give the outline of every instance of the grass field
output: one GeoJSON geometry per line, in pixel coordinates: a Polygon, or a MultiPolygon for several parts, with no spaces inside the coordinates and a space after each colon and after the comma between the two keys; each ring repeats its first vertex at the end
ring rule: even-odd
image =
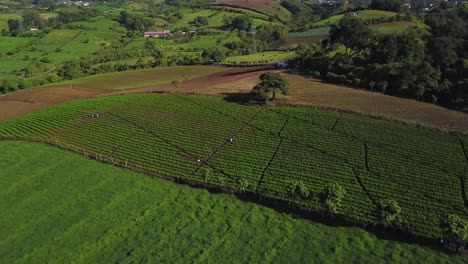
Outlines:
{"type": "Polygon", "coordinates": [[[72,86],[96,89],[108,89],[121,90],[166,84],[170,84],[173,80],[180,81],[188,80],[214,73],[226,70],[227,68],[206,66],[178,66],[174,67],[170,67],[146,69],[123,72],[101,74],[53,84],[50,86],[72,86]]]}
{"type": "Polygon", "coordinates": [[[281,60],[285,60],[294,57],[295,52],[279,51],[265,51],[267,52],[262,52],[254,54],[239,56],[235,56],[229,57],[225,59],[224,63],[229,65],[234,64],[236,65],[241,64],[259,64],[257,65],[264,64],[275,63],[281,60]]]}
{"type": "MultiPolygon", "coordinates": [[[[368,27],[378,33],[398,33],[402,32],[411,27],[416,26],[413,22],[388,22],[384,23],[372,24],[368,27]]],[[[316,37],[328,37],[330,29],[330,26],[322,26],[324,27],[319,27],[311,29],[307,31],[299,32],[293,32],[289,34],[289,37],[293,38],[316,37]]]]}
{"type": "MultiPolygon", "coordinates": [[[[396,13],[387,11],[373,10],[363,10],[361,11],[357,11],[358,17],[359,18],[365,21],[369,21],[375,19],[379,19],[381,18],[386,19],[391,17],[396,16],[396,13]]],[[[342,14],[338,15],[332,16],[328,18],[317,22],[312,25],[315,27],[322,27],[329,26],[335,24],[345,16],[345,14],[342,14]]]]}
{"type": "Polygon", "coordinates": [[[217,0],[214,4],[222,4],[240,8],[244,8],[254,10],[260,13],[265,14],[271,16],[275,16],[279,17],[283,21],[288,21],[291,16],[290,12],[280,5],[279,1],[255,0],[249,0],[251,1],[243,0],[217,0]]]}
{"type": "Polygon", "coordinates": [[[324,36],[328,36],[330,29],[330,27],[326,26],[324,27],[314,28],[307,31],[301,32],[293,32],[289,33],[289,37],[311,37],[324,36]]]}
{"type": "Polygon", "coordinates": [[[0,171],[0,234],[0,263],[58,262],[63,263],[167,262],[240,263],[250,262],[285,263],[322,263],[326,262],[369,263],[397,262],[416,263],[463,263],[467,258],[456,256],[449,256],[424,247],[378,239],[373,235],[356,228],[334,227],[298,219],[255,204],[241,201],[231,196],[222,194],[213,195],[202,189],[195,189],[96,162],[72,153],[36,143],[1,141],[0,159],[5,163],[0,171]]]}
{"type": "Polygon", "coordinates": [[[329,111],[283,107],[267,109],[243,106],[233,103],[226,103],[220,98],[180,95],[137,94],[76,101],[60,105],[0,124],[0,137],[7,138],[40,139],[57,144],[100,160],[105,160],[162,177],[174,177],[214,186],[224,186],[236,191],[243,190],[307,207],[319,213],[324,210],[318,198],[321,190],[327,184],[338,183],[346,189],[347,193],[339,212],[340,216],[365,224],[377,223],[375,202],[389,197],[396,200],[402,208],[402,216],[408,231],[425,237],[439,238],[441,234],[439,225],[441,217],[449,213],[468,216],[463,199],[465,190],[460,183],[466,172],[466,165],[460,139],[456,137],[358,116],[329,111]],[[292,199],[289,190],[293,182],[303,182],[313,195],[306,199],[292,199]],[[101,113],[102,117],[98,119],[87,118],[88,113],[101,113]],[[235,137],[235,143],[228,143],[228,137],[235,137]]]}
{"type": "Polygon", "coordinates": [[[19,15],[11,13],[13,14],[0,14],[0,31],[3,30],[7,30],[8,32],[8,25],[7,21],[11,19],[18,19],[18,16],[19,15]]]}

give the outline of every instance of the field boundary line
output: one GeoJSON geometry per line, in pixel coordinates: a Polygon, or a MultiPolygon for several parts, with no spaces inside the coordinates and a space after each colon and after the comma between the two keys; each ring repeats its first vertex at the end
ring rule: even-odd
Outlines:
{"type": "Polygon", "coordinates": [[[467,172],[468,174],[468,155],[466,149],[462,140],[460,138],[459,141],[463,155],[465,159],[466,168],[465,171],[465,175],[460,175],[461,192],[465,207],[466,208],[468,209],[468,201],[466,195],[466,181],[465,183],[467,172]]]}
{"type": "MultiPolygon", "coordinates": [[[[147,129],[141,126],[136,123],[126,119],[126,118],[122,117],[110,112],[106,112],[110,115],[130,124],[146,133],[147,133],[160,140],[171,147],[187,155],[193,159],[197,160],[198,158],[190,152],[177,145],[166,139],[158,135],[153,131],[149,129],[147,129]]],[[[220,173],[233,180],[235,180],[235,177],[217,169],[214,167],[210,165],[206,164],[206,166],[210,168],[219,173],[220,173]]]]}
{"type": "MultiPolygon", "coordinates": [[[[287,138],[283,137],[283,139],[293,143],[300,146],[311,149],[339,161],[344,162],[353,166],[355,166],[349,160],[341,158],[341,157],[334,155],[322,150],[316,148],[309,144],[303,144],[305,143],[299,141],[294,138],[287,138]]],[[[218,113],[222,115],[241,122],[245,123],[246,122],[242,120],[212,108],[201,105],[198,103],[194,102],[191,100],[179,95],[176,96],[179,98],[181,98],[198,106],[218,113]]],[[[257,126],[250,124],[248,124],[248,126],[255,129],[259,131],[273,136],[278,137],[277,133],[275,133],[267,129],[260,128],[257,126]]],[[[284,114],[287,118],[298,119],[294,117],[284,114]]],[[[277,113],[281,115],[281,114],[274,110],[269,110],[267,111],[272,111],[277,113]]],[[[298,120],[305,122],[307,122],[307,121],[299,119],[298,120]]]]}
{"type": "Polygon", "coordinates": [[[53,132],[48,135],[48,139],[53,139],[53,138],[62,134],[69,130],[74,128],[89,121],[89,117],[87,116],[83,116],[74,120],[69,124],[53,132]]]}
{"type": "Polygon", "coordinates": [[[367,189],[362,182],[362,180],[360,178],[358,170],[356,168],[352,168],[352,174],[353,174],[361,189],[371,201],[377,209],[378,206],[376,201],[368,191],[367,189]]]}
{"type": "Polygon", "coordinates": [[[120,147],[128,141],[132,135],[132,134],[133,133],[129,132],[126,138],[116,145],[114,146],[110,154],[109,153],[109,157],[114,157],[114,155],[120,148],[120,147]]]}
{"type": "Polygon", "coordinates": [[[331,131],[335,131],[335,128],[338,123],[343,115],[343,113],[339,113],[341,114],[338,116],[330,129],[331,131]]]}
{"type": "Polygon", "coordinates": [[[289,118],[286,120],[283,125],[277,133],[280,138],[278,142],[275,147],[274,151],[267,164],[263,170],[261,175],[256,185],[254,192],[258,193],[258,189],[259,187],[262,183],[267,171],[271,165],[271,164],[275,158],[281,145],[282,144],[284,139],[281,135],[286,126],[289,121],[289,118]]]}
{"type": "MultiPolygon", "coordinates": [[[[229,140],[226,139],[223,143],[214,150],[207,159],[202,161],[200,165],[195,168],[190,175],[191,178],[195,173],[212,159],[217,153],[219,151],[225,146],[228,144],[229,140]]],[[[234,137],[242,133],[246,126],[255,119],[260,112],[262,112],[262,108],[261,110],[257,111],[249,120],[240,127],[240,129],[235,132],[231,137],[234,137]]]]}
{"type": "Polygon", "coordinates": [[[368,145],[365,141],[364,144],[364,157],[365,167],[368,173],[370,171],[369,164],[369,154],[368,145]]]}

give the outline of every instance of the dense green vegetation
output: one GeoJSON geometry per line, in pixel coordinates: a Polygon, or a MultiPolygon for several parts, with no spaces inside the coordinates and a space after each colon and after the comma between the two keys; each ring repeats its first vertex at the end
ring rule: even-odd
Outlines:
{"type": "Polygon", "coordinates": [[[382,240],[362,230],[355,228],[332,227],[298,219],[255,204],[244,202],[228,195],[221,194],[213,195],[204,190],[192,188],[95,162],[75,154],[40,144],[15,141],[1,141],[0,159],[3,163],[0,173],[0,236],[0,263],[50,262],[105,263],[126,262],[236,262],[307,263],[339,262],[345,259],[349,262],[384,262],[465,263],[466,257],[452,256],[419,246],[382,240]]]}
{"type": "MultiPolygon", "coordinates": [[[[268,16],[245,9],[230,7],[206,6],[206,2],[174,3],[168,4],[158,3],[162,6],[134,5],[130,3],[110,1],[109,3],[97,3],[89,7],[79,7],[39,3],[32,8],[19,9],[5,14],[0,14],[1,43],[0,50],[0,93],[10,92],[27,87],[36,86],[108,72],[133,70],[147,68],[181,65],[189,65],[222,62],[226,57],[246,55],[255,51],[260,52],[271,47],[272,43],[285,38],[287,34],[287,28],[277,20],[271,20],[268,16]],[[161,31],[164,29],[171,30],[172,35],[156,38],[143,38],[143,31],[161,31]],[[250,33],[252,26],[256,26],[256,46],[252,45],[253,39],[250,33]],[[222,56],[204,56],[205,52],[210,54],[215,47],[222,56]]],[[[269,60],[262,60],[261,64],[273,62],[269,60]]]]}
{"type": "Polygon", "coordinates": [[[448,6],[434,9],[425,16],[425,23],[428,27],[428,31],[421,29],[413,29],[403,32],[397,32],[393,34],[375,34],[360,16],[356,17],[347,16],[331,26],[329,39],[322,41],[321,45],[315,45],[301,49],[297,57],[292,61],[292,65],[300,72],[332,82],[406,98],[412,98],[422,101],[438,104],[442,106],[464,111],[468,110],[468,89],[467,91],[468,71],[466,45],[468,37],[468,5],[463,5],[454,7],[448,6]]]}
{"type": "Polygon", "coordinates": [[[457,137],[353,115],[317,110],[284,107],[274,108],[249,107],[225,102],[220,98],[180,95],[145,94],[120,96],[76,101],[56,106],[0,124],[0,137],[7,138],[46,141],[97,159],[157,176],[187,180],[194,183],[225,187],[238,192],[248,192],[289,202],[293,205],[302,206],[318,213],[333,214],[353,222],[370,225],[381,224],[404,230],[422,237],[439,238],[442,234],[441,219],[450,213],[464,218],[468,215],[463,186],[467,167],[461,140],[457,137]],[[389,217],[398,221],[388,221],[382,218],[382,201],[394,200],[401,209],[397,216],[389,217]],[[329,184],[338,184],[345,192],[344,196],[334,194],[329,184]],[[100,118],[92,118],[88,115],[98,113],[100,118]]]}

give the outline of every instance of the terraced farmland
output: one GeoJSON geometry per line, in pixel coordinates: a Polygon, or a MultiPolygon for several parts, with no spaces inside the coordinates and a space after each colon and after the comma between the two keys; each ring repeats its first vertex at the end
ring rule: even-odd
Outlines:
{"type": "Polygon", "coordinates": [[[4,139],[22,139],[48,142],[88,156],[92,158],[165,178],[182,179],[195,183],[228,188],[234,191],[254,193],[284,201],[289,201],[317,212],[325,211],[319,200],[319,194],[323,187],[332,183],[338,183],[345,188],[346,194],[338,213],[343,218],[364,224],[373,224],[377,222],[376,202],[389,197],[401,205],[404,222],[400,228],[423,237],[437,238],[442,234],[439,225],[441,217],[450,213],[467,217],[468,213],[466,206],[464,181],[467,173],[466,149],[467,139],[454,136],[339,112],[287,107],[264,108],[227,103],[222,98],[172,94],[133,94],[94,99],[80,100],[56,106],[0,124],[0,137],[4,139]],[[306,199],[291,198],[291,185],[301,181],[312,193],[311,197],[306,199]],[[101,113],[99,118],[88,117],[92,113],[101,113]]]}

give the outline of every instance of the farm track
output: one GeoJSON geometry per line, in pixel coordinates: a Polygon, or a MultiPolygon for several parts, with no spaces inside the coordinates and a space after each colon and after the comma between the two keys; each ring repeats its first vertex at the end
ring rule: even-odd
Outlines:
{"type": "Polygon", "coordinates": [[[89,117],[85,116],[77,119],[76,119],[69,124],[69,125],[59,129],[48,136],[48,139],[52,139],[57,136],[58,136],[66,131],[70,129],[72,129],[82,124],[86,123],[89,119],[89,117]]]}
{"type": "Polygon", "coordinates": [[[121,146],[125,144],[131,137],[133,134],[134,133],[129,133],[126,138],[119,143],[115,146],[113,148],[110,154],[109,153],[109,157],[113,158],[115,153],[119,150],[121,146]]]}
{"type": "Polygon", "coordinates": [[[370,171],[369,164],[368,150],[368,146],[367,143],[362,144],[364,145],[364,159],[366,171],[368,172],[370,171]]]}
{"type": "MultiPolygon", "coordinates": [[[[305,144],[302,142],[294,138],[289,138],[283,137],[283,140],[286,140],[300,146],[302,146],[306,148],[311,149],[320,153],[336,160],[338,160],[348,164],[353,167],[353,163],[348,160],[336,155],[327,152],[314,146],[309,144],[305,144]]],[[[189,99],[185,98],[183,99],[187,101],[209,110],[213,111],[240,122],[246,122],[244,121],[227,114],[217,110],[209,107],[203,106],[189,99]]],[[[251,124],[246,124],[250,127],[258,131],[271,135],[275,137],[278,137],[278,135],[272,131],[263,129],[251,124]]],[[[288,114],[284,116],[290,117],[288,114]]],[[[178,96],[180,98],[184,98],[179,96],[178,96]]],[[[273,111],[275,110],[270,110],[273,111]]]]}
{"type": "Polygon", "coordinates": [[[255,192],[258,193],[258,189],[259,187],[262,183],[267,171],[271,165],[271,164],[275,158],[281,145],[283,142],[283,138],[281,135],[282,132],[286,126],[289,120],[290,119],[286,119],[286,120],[280,130],[279,130],[277,134],[279,138],[279,140],[275,147],[275,148],[272,155],[267,164],[263,170],[261,175],[259,179],[255,188],[255,192]]]}
{"type": "MultiPolygon", "coordinates": [[[[220,145],[209,155],[207,159],[202,161],[200,165],[195,168],[190,175],[190,176],[194,176],[196,172],[200,169],[206,164],[222,149],[230,142],[227,139],[220,145]]],[[[232,135],[230,136],[233,137],[234,137],[242,133],[246,126],[251,123],[262,110],[259,110],[245,123],[241,126],[241,128],[232,135]]]]}
{"type": "Polygon", "coordinates": [[[339,113],[341,114],[338,116],[330,129],[332,131],[334,131],[336,126],[340,120],[343,115],[343,113],[339,113]]]}
{"type": "Polygon", "coordinates": [[[466,177],[468,173],[468,155],[466,149],[462,140],[460,138],[459,140],[460,145],[464,155],[466,166],[466,170],[465,175],[460,175],[461,192],[463,200],[464,200],[465,207],[468,209],[468,201],[466,191],[466,177]]]}
{"type": "MultiPolygon", "coordinates": [[[[127,119],[110,112],[108,112],[108,114],[117,118],[145,132],[162,141],[166,144],[186,155],[195,160],[199,160],[198,159],[195,155],[179,146],[164,138],[158,135],[151,130],[149,130],[139,125],[138,124],[127,119]]],[[[206,166],[223,175],[231,179],[235,180],[235,177],[217,169],[215,167],[208,165],[210,164],[205,164],[206,166]]],[[[171,176],[164,175],[166,176],[166,178],[171,176]]]]}
{"type": "MultiPolygon", "coordinates": [[[[368,172],[370,168],[368,164],[368,157],[369,146],[375,147],[388,152],[392,152],[399,148],[398,144],[397,146],[388,143],[382,142],[377,142],[374,141],[370,142],[366,142],[366,149],[367,153],[365,157],[365,167],[368,172]]],[[[303,122],[309,123],[315,126],[319,127],[323,129],[327,129],[328,128],[317,123],[292,116],[275,110],[270,110],[287,117],[303,122]]],[[[358,137],[354,135],[341,131],[332,130],[333,132],[350,138],[357,141],[363,141],[363,138],[358,137]]],[[[406,158],[418,164],[425,166],[432,165],[431,163],[420,160],[416,160],[410,156],[407,156],[406,158]]],[[[446,171],[439,168],[435,169],[443,173],[446,173],[446,171]]],[[[297,143],[297,144],[301,145],[303,144],[293,139],[291,140],[297,143]]],[[[349,163],[347,159],[342,159],[347,163],[349,163]]],[[[323,153],[321,154],[327,155],[327,153],[323,153]]],[[[312,147],[309,144],[308,147],[312,147]]],[[[340,157],[334,157],[339,158],[340,157]]]]}
{"type": "Polygon", "coordinates": [[[366,195],[370,200],[375,207],[377,208],[378,206],[376,201],[368,191],[364,184],[362,182],[360,178],[358,170],[355,168],[353,168],[352,171],[353,171],[353,175],[359,185],[361,189],[366,195]]]}

